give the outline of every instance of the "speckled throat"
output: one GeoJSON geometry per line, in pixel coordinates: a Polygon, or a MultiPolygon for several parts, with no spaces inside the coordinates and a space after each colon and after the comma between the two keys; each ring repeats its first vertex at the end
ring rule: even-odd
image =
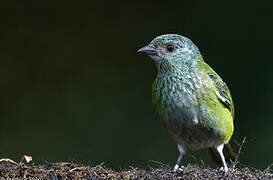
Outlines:
{"type": "Polygon", "coordinates": [[[162,65],[157,65],[158,69],[158,73],[156,79],[156,96],[159,98],[160,102],[161,111],[166,115],[162,118],[168,121],[175,121],[172,123],[183,121],[188,124],[192,124],[194,119],[196,118],[196,114],[195,107],[197,104],[196,93],[195,95],[196,90],[202,86],[202,83],[200,77],[195,71],[193,67],[190,68],[186,66],[179,68],[170,68],[166,69],[167,68],[162,65]],[[186,114],[181,114],[183,111],[187,111],[186,114]]]}

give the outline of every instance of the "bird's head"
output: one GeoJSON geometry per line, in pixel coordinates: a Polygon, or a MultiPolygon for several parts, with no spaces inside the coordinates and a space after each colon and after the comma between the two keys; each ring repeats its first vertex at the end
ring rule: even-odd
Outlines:
{"type": "Polygon", "coordinates": [[[199,60],[200,53],[196,45],[189,39],[183,36],[175,34],[164,34],[166,35],[161,35],[152,40],[148,45],[144,47],[139,49],[138,52],[144,53],[150,56],[160,68],[171,68],[169,69],[177,68],[181,68],[186,66],[189,67],[195,65],[199,60]]]}

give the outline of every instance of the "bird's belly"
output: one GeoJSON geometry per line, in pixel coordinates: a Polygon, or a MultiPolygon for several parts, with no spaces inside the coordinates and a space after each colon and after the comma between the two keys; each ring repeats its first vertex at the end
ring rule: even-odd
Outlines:
{"type": "Polygon", "coordinates": [[[167,130],[171,136],[176,142],[176,143],[181,144],[188,148],[193,149],[198,149],[208,147],[213,147],[216,145],[221,144],[223,143],[219,136],[214,133],[214,131],[204,126],[203,125],[197,118],[196,114],[193,107],[189,106],[184,106],[179,108],[179,110],[175,110],[175,108],[173,108],[166,110],[163,116],[163,120],[165,124],[165,126],[167,130]]]}
{"type": "Polygon", "coordinates": [[[199,125],[195,125],[191,127],[185,126],[174,127],[171,125],[166,125],[170,127],[167,127],[168,131],[172,137],[176,142],[176,143],[184,145],[186,148],[193,149],[193,150],[208,147],[214,147],[223,143],[220,138],[220,137],[214,134],[210,131],[209,130],[204,128],[199,125]]]}

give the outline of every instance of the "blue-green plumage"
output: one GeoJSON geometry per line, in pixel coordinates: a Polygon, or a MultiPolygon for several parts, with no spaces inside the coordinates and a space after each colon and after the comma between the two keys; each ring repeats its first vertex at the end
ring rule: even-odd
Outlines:
{"type": "Polygon", "coordinates": [[[161,120],[169,133],[178,145],[180,153],[175,169],[177,169],[182,155],[187,149],[197,149],[207,147],[218,149],[224,165],[224,169],[227,170],[227,167],[221,154],[222,152],[221,148],[230,140],[233,132],[233,120],[234,108],[231,96],[227,87],[218,74],[213,71],[204,61],[197,47],[192,41],[185,37],[174,34],[166,34],[156,38],[147,46],[138,50],[147,54],[154,59],[158,70],[157,76],[153,84],[153,102],[156,106],[161,120]]]}

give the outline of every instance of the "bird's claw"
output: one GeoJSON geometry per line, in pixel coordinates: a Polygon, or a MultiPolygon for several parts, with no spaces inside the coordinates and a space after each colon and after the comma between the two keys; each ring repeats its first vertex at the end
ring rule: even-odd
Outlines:
{"type": "Polygon", "coordinates": [[[175,172],[179,169],[179,165],[177,164],[176,164],[173,169],[174,173],[175,172]]]}
{"type": "Polygon", "coordinates": [[[183,171],[184,166],[183,165],[179,167],[179,166],[180,165],[176,164],[173,169],[174,172],[183,171]]]}
{"type": "Polygon", "coordinates": [[[225,171],[223,172],[227,173],[228,169],[227,167],[222,167],[221,166],[220,171],[225,171]]]}

